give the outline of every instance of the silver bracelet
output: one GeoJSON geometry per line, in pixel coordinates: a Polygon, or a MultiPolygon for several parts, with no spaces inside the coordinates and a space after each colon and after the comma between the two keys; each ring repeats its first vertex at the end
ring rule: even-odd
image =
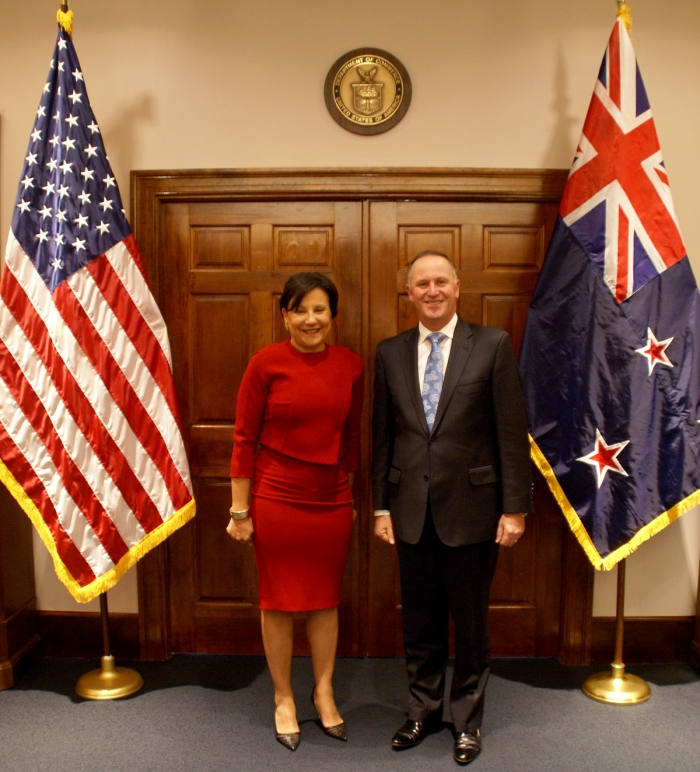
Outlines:
{"type": "Polygon", "coordinates": [[[243,510],[234,510],[232,506],[229,510],[230,515],[233,520],[245,520],[248,516],[249,507],[243,510]]]}

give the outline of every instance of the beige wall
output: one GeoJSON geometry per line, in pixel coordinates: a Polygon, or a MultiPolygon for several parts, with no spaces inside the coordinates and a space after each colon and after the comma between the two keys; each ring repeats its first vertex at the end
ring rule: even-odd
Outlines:
{"type": "MultiPolygon", "coordinates": [[[[315,0],[74,0],[75,40],[90,98],[128,208],[129,170],[194,167],[335,167],[342,166],[569,167],[614,18],[615,0],[354,0],[350,2],[315,0]],[[362,44],[386,48],[402,60],[413,80],[414,100],[404,121],[385,135],[363,138],[344,131],[327,115],[322,92],[326,71],[339,55],[362,44]]],[[[700,221],[696,188],[700,173],[700,4],[695,0],[631,0],[635,21],[634,44],[650,98],[672,184],[680,223],[696,273],[700,273],[700,221]]],[[[0,91],[0,112],[2,120],[0,226],[4,244],[29,134],[54,45],[56,0],[3,1],[3,23],[0,27],[0,64],[5,75],[0,91]]],[[[693,614],[700,552],[700,517],[695,510],[638,550],[629,561],[627,612],[632,615],[693,614]]],[[[36,545],[37,591],[41,608],[64,609],[77,607],[55,577],[43,546],[36,545]]],[[[136,610],[135,572],[131,570],[110,595],[111,609],[136,610]]],[[[614,614],[614,574],[596,576],[595,614],[614,614]]]]}

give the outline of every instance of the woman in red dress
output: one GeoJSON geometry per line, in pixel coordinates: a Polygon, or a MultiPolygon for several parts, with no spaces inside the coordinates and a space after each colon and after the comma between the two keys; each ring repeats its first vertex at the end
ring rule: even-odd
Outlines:
{"type": "Polygon", "coordinates": [[[288,278],[279,305],[291,337],[284,342],[267,346],[252,356],[238,392],[231,472],[232,497],[231,520],[226,530],[235,540],[254,543],[258,572],[263,643],[275,691],[276,739],[293,751],[300,741],[294,698],[290,682],[293,632],[293,612],[306,612],[306,629],[311,649],[315,686],[312,695],[324,732],[337,739],[347,740],[346,727],[334,703],[332,681],[338,633],[338,608],[343,575],[349,551],[353,526],[352,477],[358,466],[360,426],[363,395],[363,368],[361,358],[345,348],[324,343],[337,313],[338,291],[324,274],[303,272],[288,278]]]}

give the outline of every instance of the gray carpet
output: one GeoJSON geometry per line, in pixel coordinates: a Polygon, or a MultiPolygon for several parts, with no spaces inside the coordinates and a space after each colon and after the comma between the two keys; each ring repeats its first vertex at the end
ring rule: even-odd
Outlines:
{"type": "MultiPolygon", "coordinates": [[[[405,678],[402,660],[338,660],[335,697],[348,726],[350,740],[346,746],[323,735],[309,701],[312,681],[309,659],[294,659],[294,681],[303,742],[293,754],[273,740],[272,687],[262,658],[194,655],[178,655],[166,663],[136,663],[147,684],[139,694],[121,701],[93,702],[80,699],[73,692],[74,682],[94,664],[85,660],[46,659],[33,668],[15,688],[0,692],[0,769],[4,772],[196,772],[321,771],[404,772],[460,769],[451,758],[452,740],[449,727],[427,738],[419,747],[396,753],[388,746],[392,733],[404,720],[405,678]]],[[[628,772],[698,772],[700,768],[700,674],[686,665],[638,666],[630,669],[650,681],[653,696],[648,703],[633,707],[606,706],[587,699],[578,688],[587,674],[601,668],[566,668],[551,660],[496,660],[488,690],[481,756],[468,768],[477,772],[628,772]]]]}

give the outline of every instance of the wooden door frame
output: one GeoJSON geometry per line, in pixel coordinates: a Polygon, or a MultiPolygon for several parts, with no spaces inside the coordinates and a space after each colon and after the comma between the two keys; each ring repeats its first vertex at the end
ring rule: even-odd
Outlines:
{"type": "MultiPolygon", "coordinates": [[[[369,265],[369,202],[374,201],[511,202],[559,202],[569,170],[417,168],[380,168],[376,169],[260,169],[131,171],[131,220],[154,296],[158,301],[163,273],[167,268],[162,258],[164,204],[171,202],[334,200],[355,200],[363,202],[362,285],[368,287],[369,265]]],[[[566,664],[587,664],[590,658],[590,632],[592,616],[593,568],[567,529],[562,570],[562,603],[560,613],[560,660],[566,664]]],[[[168,542],[147,554],[137,565],[141,659],[166,660],[171,655],[168,585],[168,542]]],[[[369,308],[363,291],[362,321],[363,325],[362,356],[366,359],[369,352],[369,308]]],[[[360,534],[361,572],[366,571],[368,528],[362,528],[360,534]]],[[[365,467],[360,484],[368,497],[368,471],[365,467]]],[[[370,437],[363,436],[363,457],[369,457],[370,437]]],[[[360,602],[360,618],[366,618],[366,596],[360,602]]],[[[368,401],[371,387],[368,379],[366,396],[368,401]]],[[[365,501],[364,512],[371,510],[365,501]]]]}

